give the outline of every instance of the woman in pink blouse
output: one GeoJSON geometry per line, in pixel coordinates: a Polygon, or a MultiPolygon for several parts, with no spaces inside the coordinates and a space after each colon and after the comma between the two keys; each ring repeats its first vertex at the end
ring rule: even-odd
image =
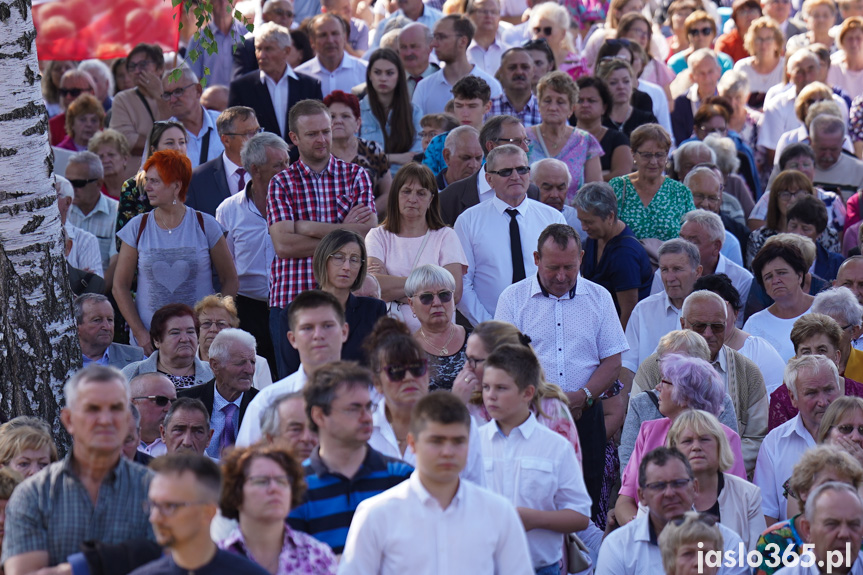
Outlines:
{"type": "MultiPolygon", "coordinates": [[[[664,445],[668,433],[677,417],[689,410],[696,409],[706,411],[717,417],[721,411],[725,393],[722,379],[710,363],[702,359],[671,354],[663,357],[661,365],[662,379],[656,389],[659,396],[659,411],[665,418],[643,422],[632,454],[622,476],[622,483],[615,509],[616,519],[621,526],[633,519],[638,512],[638,471],[642,456],[657,447],[664,445]]],[[[746,479],[739,434],[722,424],[723,430],[730,443],[735,462],[728,473],[746,479]]]]}
{"type": "Polygon", "coordinates": [[[223,458],[223,486],[220,503],[222,515],[229,519],[240,521],[227,538],[219,543],[220,548],[244,557],[256,563],[274,575],[335,575],[338,563],[330,547],[308,535],[291,529],[284,521],[292,507],[302,501],[306,486],[302,465],[294,458],[287,446],[257,444],[246,448],[237,448],[223,458]]]}

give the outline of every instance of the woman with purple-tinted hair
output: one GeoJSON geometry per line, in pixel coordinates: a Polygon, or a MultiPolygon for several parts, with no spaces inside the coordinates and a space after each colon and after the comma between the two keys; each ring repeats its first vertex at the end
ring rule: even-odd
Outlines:
{"type": "MultiPolygon", "coordinates": [[[[615,508],[616,521],[622,525],[633,519],[638,511],[638,470],[642,456],[657,447],[665,445],[666,437],[674,422],[680,415],[690,410],[702,410],[717,416],[722,410],[725,392],[725,387],[720,376],[709,362],[699,358],[671,354],[663,357],[661,361],[662,379],[657,387],[659,410],[663,418],[642,423],[633,453],[622,475],[622,485],[615,508]]],[[[735,462],[728,472],[743,479],[747,478],[744,466],[739,434],[722,424],[723,430],[730,443],[735,462]]]]}

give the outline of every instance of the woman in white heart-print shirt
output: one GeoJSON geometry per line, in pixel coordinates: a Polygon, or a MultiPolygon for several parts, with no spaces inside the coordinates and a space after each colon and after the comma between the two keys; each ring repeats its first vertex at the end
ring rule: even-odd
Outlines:
{"type": "Polygon", "coordinates": [[[165,304],[180,303],[192,306],[205,296],[214,293],[211,270],[216,269],[222,288],[222,294],[236,296],[238,285],[237,273],[220,225],[211,215],[197,212],[183,204],[192,174],[191,163],[185,155],[175,150],[165,150],[154,153],[143,166],[146,174],[144,188],[153,210],[135,217],[116,234],[122,242],[115,273],[112,292],[120,310],[130,327],[132,343],[141,346],[149,354],[154,353],[149,331],[153,313],[165,304]],[[137,292],[133,300],[131,288],[137,271],[137,292]]]}

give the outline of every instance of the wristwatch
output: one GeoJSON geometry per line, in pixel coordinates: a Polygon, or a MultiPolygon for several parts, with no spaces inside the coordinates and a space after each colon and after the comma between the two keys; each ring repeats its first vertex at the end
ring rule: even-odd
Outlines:
{"type": "Polygon", "coordinates": [[[594,402],[595,404],[595,399],[593,395],[589,389],[585,386],[581,389],[585,392],[586,398],[586,404],[588,408],[593,406],[594,402]]]}

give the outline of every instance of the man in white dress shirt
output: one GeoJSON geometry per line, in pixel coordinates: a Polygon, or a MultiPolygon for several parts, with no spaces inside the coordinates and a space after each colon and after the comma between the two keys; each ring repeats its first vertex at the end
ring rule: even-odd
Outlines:
{"type": "Polygon", "coordinates": [[[525,532],[514,507],[506,499],[458,478],[467,458],[471,417],[461,400],[448,392],[437,391],[421,399],[414,408],[407,441],[417,456],[417,468],[408,480],[385,492],[361,503],[354,514],[339,569],[339,575],[450,575],[456,573],[474,573],[484,575],[503,573],[524,574],[533,573],[525,532]]]}
{"type": "Polygon", "coordinates": [[[566,224],[551,224],[540,235],[534,256],[537,272],[504,290],[499,299],[494,320],[512,323],[523,333],[529,335],[549,382],[557,384],[567,395],[580,438],[585,483],[593,501],[592,514],[599,513],[605,454],[606,435],[602,402],[598,399],[616,382],[620,369],[622,352],[629,348],[609,292],[599,285],[579,276],[582,251],[578,232],[566,224]]]}
{"type": "Polygon", "coordinates": [[[777,570],[775,575],[796,575],[859,574],[863,573],[863,562],[860,558],[860,548],[863,541],[863,503],[858,492],[850,485],[836,481],[832,481],[818,486],[810,493],[806,503],[805,516],[800,523],[801,536],[812,546],[811,550],[803,552],[800,563],[777,570]]]}
{"type": "Polygon", "coordinates": [[[345,320],[345,312],[340,302],[331,294],[318,290],[308,290],[297,296],[287,312],[291,330],[287,334],[288,341],[298,351],[301,363],[299,369],[293,374],[261,390],[247,407],[246,413],[236,439],[236,446],[243,447],[255,443],[261,436],[261,414],[267,406],[279,396],[288,393],[302,390],[308,380],[318,368],[326,364],[340,359],[342,346],[347,339],[348,333],[348,325],[345,320]]]}
{"type": "Polygon", "coordinates": [[[759,451],[753,478],[753,482],[761,488],[763,510],[768,527],[776,522],[787,519],[787,499],[784,494],[784,485],[805,450],[815,446],[815,437],[822,418],[829,405],[842,394],[841,379],[833,361],[821,355],[809,355],[789,360],[784,373],[784,380],[789,389],[792,405],[799,410],[798,415],[770,431],[763,441],[759,451]]]}
{"type": "Polygon", "coordinates": [[[620,378],[624,384],[629,385],[642,362],[655,351],[660,338],[670,331],[678,329],[680,313],[684,299],[692,292],[695,282],[701,275],[700,253],[697,247],[684,239],[674,238],[662,244],[659,250],[659,273],[666,290],[650,296],[639,302],[633,310],[626,328],[626,335],[629,345],[629,350],[623,354],[620,378]]]}
{"type": "Polygon", "coordinates": [[[468,17],[474,25],[476,30],[474,36],[467,49],[468,60],[490,75],[495,75],[501,64],[501,55],[510,47],[501,39],[500,19],[500,5],[498,0],[470,0],[467,5],[467,13],[468,17]]]}
{"type": "Polygon", "coordinates": [[[317,78],[321,83],[321,89],[324,97],[337,89],[350,94],[353,87],[365,82],[367,63],[345,52],[347,33],[344,22],[337,16],[331,13],[325,13],[314,16],[308,26],[311,42],[317,56],[297,67],[296,71],[317,78]]]}
{"type": "Polygon", "coordinates": [[[527,197],[530,170],[526,153],[519,147],[507,143],[488,152],[485,178],[495,193],[495,197],[468,209],[459,216],[454,227],[467,256],[469,264],[468,273],[464,276],[463,294],[458,308],[473,325],[493,319],[499,296],[506,287],[536,273],[536,261],[530,256],[540,234],[550,223],[566,224],[565,219],[559,211],[527,197]]]}
{"type": "Polygon", "coordinates": [[[434,31],[432,44],[438,59],[445,66],[439,71],[424,79],[416,85],[411,101],[422,110],[423,115],[443,112],[448,101],[452,99],[452,87],[464,77],[471,75],[481,78],[487,82],[491,90],[491,99],[498,98],[502,93],[501,85],[494,77],[469,61],[467,55],[467,49],[474,36],[475,28],[472,22],[463,15],[453,14],[440,19],[434,27],[434,31]]]}
{"type": "MultiPolygon", "coordinates": [[[[658,537],[669,522],[682,518],[686,512],[692,510],[698,490],[698,482],[694,478],[688,459],[674,448],[658,447],[644,456],[640,465],[638,495],[648,508],[648,513],[639,516],[623,526],[611,532],[603,541],[599,551],[595,575],[654,575],[664,573],[658,537]]],[[[736,555],[744,546],[740,536],[720,523],[716,523],[722,533],[724,551],[733,551],[736,555]]],[[[718,575],[745,575],[749,573],[745,562],[735,563],[733,567],[724,566],[718,571],[718,575]]]]}
{"type": "MultiPolygon", "coordinates": [[[[721,219],[716,213],[702,209],[697,209],[685,214],[679,236],[696,246],[699,251],[703,276],[722,273],[727,275],[738,292],[741,302],[746,302],[754,276],[749,271],[733,262],[721,253],[726,237],[726,232],[721,219]]],[[[651,290],[651,294],[661,293],[664,289],[659,269],[655,273],[651,290]]],[[[743,320],[742,313],[738,319],[738,327],[742,327],[743,320]]]]}
{"type": "Polygon", "coordinates": [[[419,23],[431,30],[439,19],[443,17],[443,13],[435,7],[428,5],[421,0],[398,0],[398,9],[378,24],[376,33],[370,48],[372,51],[380,47],[381,37],[389,22],[390,21],[400,16],[417,23],[419,23]]]}
{"type": "Polygon", "coordinates": [[[258,353],[267,359],[272,371],[276,372],[275,354],[269,328],[269,309],[268,305],[270,264],[275,256],[275,252],[266,221],[266,206],[268,185],[273,176],[288,167],[288,145],[281,137],[271,133],[262,133],[254,136],[242,147],[241,162],[244,169],[251,177],[242,193],[235,194],[221,203],[216,210],[215,218],[227,231],[226,241],[238,272],[239,286],[236,301],[238,314],[242,328],[252,334],[258,342],[258,353]]]}

